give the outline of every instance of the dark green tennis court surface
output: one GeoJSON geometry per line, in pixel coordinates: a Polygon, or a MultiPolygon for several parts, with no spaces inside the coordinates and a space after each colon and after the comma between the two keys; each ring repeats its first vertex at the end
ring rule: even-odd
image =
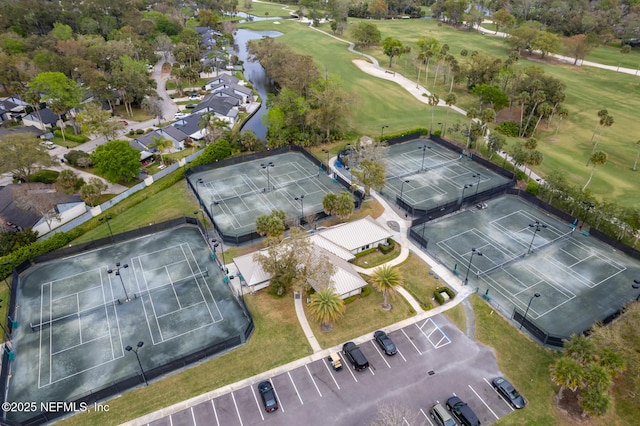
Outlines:
{"type": "Polygon", "coordinates": [[[510,180],[487,169],[476,162],[427,139],[419,139],[413,141],[401,143],[389,146],[386,160],[387,176],[383,196],[394,200],[402,194],[402,200],[416,209],[426,209],[449,202],[457,200],[464,194],[465,198],[480,192],[503,185],[510,180]]]}
{"type": "Polygon", "coordinates": [[[249,322],[213,260],[199,229],[193,226],[184,226],[75,256],[33,266],[23,273],[17,297],[19,327],[14,333],[14,350],[17,355],[12,364],[12,376],[9,383],[8,401],[71,401],[109,385],[141,373],[134,353],[124,350],[129,345],[135,348],[138,342],[145,342],[138,352],[143,369],[149,370],[231,338],[242,335],[249,322]]]}
{"type": "Polygon", "coordinates": [[[247,234],[255,230],[255,220],[257,216],[270,212],[275,209],[283,210],[288,218],[299,220],[301,216],[307,216],[323,212],[322,199],[327,193],[337,193],[347,190],[301,154],[292,152],[261,159],[191,174],[189,178],[203,201],[203,207],[209,210],[218,228],[227,236],[247,234]]]}
{"type": "Polygon", "coordinates": [[[614,250],[596,239],[571,228],[568,224],[529,204],[517,196],[506,195],[488,202],[486,209],[468,209],[458,214],[416,227],[412,230],[428,239],[426,250],[449,268],[456,271],[463,282],[467,274],[472,248],[477,249],[469,269],[469,284],[478,288],[480,293],[487,294],[491,302],[509,318],[516,308],[522,314],[535,292],[540,294],[531,304],[527,317],[539,328],[553,335],[565,337],[587,330],[593,323],[604,319],[635,298],[638,294],[631,287],[634,278],[640,277],[640,262],[614,250]],[[539,232],[534,232],[534,226],[536,219],[541,224],[539,232]]]}

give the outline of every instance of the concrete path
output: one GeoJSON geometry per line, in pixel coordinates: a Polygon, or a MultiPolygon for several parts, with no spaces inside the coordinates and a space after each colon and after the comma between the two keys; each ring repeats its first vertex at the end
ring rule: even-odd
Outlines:
{"type": "Polygon", "coordinates": [[[308,322],[304,312],[303,305],[302,296],[299,292],[295,292],[294,297],[294,303],[297,317],[308,341],[311,346],[313,353],[323,351],[317,340],[308,322]]]}

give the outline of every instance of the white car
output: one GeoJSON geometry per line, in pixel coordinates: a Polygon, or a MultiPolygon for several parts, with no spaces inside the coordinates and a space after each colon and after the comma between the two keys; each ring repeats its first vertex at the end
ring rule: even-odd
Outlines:
{"type": "Polygon", "coordinates": [[[186,117],[190,115],[190,114],[179,112],[174,115],[175,119],[181,119],[186,117]]]}

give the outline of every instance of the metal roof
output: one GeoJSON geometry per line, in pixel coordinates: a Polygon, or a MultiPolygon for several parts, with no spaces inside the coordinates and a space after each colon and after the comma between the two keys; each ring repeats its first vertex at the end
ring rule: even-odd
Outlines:
{"type": "Polygon", "coordinates": [[[381,226],[371,217],[367,216],[365,218],[351,222],[349,222],[319,231],[319,235],[337,245],[349,251],[357,249],[376,242],[389,238],[393,235],[381,226]]]}

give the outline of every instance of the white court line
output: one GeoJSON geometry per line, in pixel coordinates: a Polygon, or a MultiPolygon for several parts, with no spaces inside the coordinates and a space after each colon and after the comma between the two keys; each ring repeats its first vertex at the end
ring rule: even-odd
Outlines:
{"type": "Polygon", "coordinates": [[[325,360],[323,363],[327,369],[336,386],[339,391],[340,389],[340,387],[337,382],[334,376],[331,372],[331,370],[328,365],[328,360],[327,362],[325,358],[325,360]]]}
{"type": "Polygon", "coordinates": [[[376,344],[372,341],[369,342],[374,346],[374,350],[378,353],[384,362],[387,366],[388,368],[392,368],[386,360],[384,356],[379,349],[376,344]]]}
{"type": "Polygon", "coordinates": [[[480,396],[472,387],[473,386],[469,385],[468,386],[478,398],[487,408],[493,414],[498,421],[499,419],[499,417],[480,396]]]}
{"type": "MultiPolygon", "coordinates": [[[[133,267],[134,263],[137,259],[143,279],[144,277],[144,271],[142,265],[141,260],[139,256],[132,258],[132,268],[134,271],[134,275],[138,288],[142,293],[143,289],[140,284],[140,280],[138,278],[138,274],[135,274],[135,268],[133,267]]],[[[152,332],[149,321],[149,318],[144,301],[141,295],[141,303],[145,317],[150,336],[152,340],[152,345],[156,344],[153,332],[152,332]]],[[[145,283],[146,286],[146,280],[145,283]]]]}
{"type": "MultiPolygon", "coordinates": [[[[214,415],[214,416],[216,420],[217,425],[220,426],[220,423],[218,418],[217,411],[215,407],[214,401],[212,398],[211,403],[213,409],[214,415]]],[[[263,419],[264,421],[264,416],[263,419]]]]}
{"type": "Polygon", "coordinates": [[[503,401],[507,407],[509,407],[511,411],[515,411],[515,409],[508,403],[504,399],[499,393],[487,379],[483,377],[483,379],[495,392],[499,397],[499,399],[503,401]]]}
{"type": "Polygon", "coordinates": [[[299,399],[301,403],[301,405],[304,405],[304,403],[296,386],[294,382],[290,373],[290,371],[287,372],[287,373],[290,380],[299,399]]]}
{"type": "MultiPolygon", "coordinates": [[[[109,336],[111,337],[112,333],[109,318],[108,309],[106,303],[105,306],[105,311],[107,327],[109,336]]],[[[103,301],[106,301],[106,297],[105,293],[103,277],[102,276],[101,269],[99,269],[99,275],[101,284],[100,286],[102,293],[103,297],[103,301]]],[[[112,359],[115,359],[115,355],[113,343],[113,339],[110,338],[110,343],[112,355],[112,359]]]]}
{"type": "Polygon", "coordinates": [[[314,385],[316,389],[320,396],[321,398],[322,396],[322,395],[316,383],[311,374],[307,364],[305,364],[305,366],[306,370],[314,385]]]}
{"type": "Polygon", "coordinates": [[[38,383],[39,389],[41,386],[41,369],[43,360],[42,357],[42,334],[43,336],[42,329],[43,310],[44,296],[44,287],[48,283],[41,284],[41,292],[40,315],[40,319],[39,342],[39,352],[38,375],[38,383]]]}
{"type": "Polygon", "coordinates": [[[191,408],[191,412],[193,423],[194,426],[197,426],[197,422],[195,416],[193,408],[193,405],[191,408]]]}
{"type": "Polygon", "coordinates": [[[60,350],[55,352],[52,352],[52,355],[57,355],[65,352],[72,349],[82,346],[87,343],[89,343],[109,337],[111,337],[106,334],[103,335],[89,340],[87,340],[78,344],[68,346],[63,349],[60,350]]]}
{"type": "MultiPolygon", "coordinates": [[[[262,408],[260,405],[258,400],[253,386],[249,386],[253,395],[259,413],[263,421],[264,421],[264,416],[262,412],[262,408]]],[[[212,402],[213,404],[213,399],[212,402]]]]}
{"type": "Polygon", "coordinates": [[[169,285],[170,285],[177,303],[178,303],[178,307],[180,311],[182,308],[181,304],[176,291],[175,288],[174,283],[172,280],[167,266],[164,267],[164,268],[166,272],[169,279],[169,285]]]}
{"type": "MultiPolygon", "coordinates": [[[[81,322],[81,318],[79,314],[78,315],[78,327],[80,344],[82,344],[82,330],[81,326],[82,326],[81,322]]],[[[79,295],[80,294],[76,293],[77,310],[78,314],[80,312],[80,308],[79,295]]]]}
{"type": "Polygon", "coordinates": [[[420,411],[427,420],[429,423],[429,424],[433,426],[433,424],[430,418],[431,417],[427,415],[422,409],[421,407],[420,411]]]}
{"type": "MultiPolygon", "coordinates": [[[[148,298],[151,305],[152,310],[154,319],[156,323],[160,337],[160,343],[165,341],[163,336],[161,327],[159,323],[152,298],[148,292],[147,294],[148,298]]],[[[149,291],[150,289],[146,279],[145,271],[141,260],[139,256],[139,261],[141,269],[142,276],[145,286],[146,290],[149,291]]],[[[143,299],[143,306],[144,304],[144,300],[142,295],[140,299],[143,299]]],[[[154,341],[154,345],[156,344],[152,334],[152,338],[154,341]]]]}
{"type": "Polygon", "coordinates": [[[235,397],[233,392],[231,392],[232,399],[235,407],[238,418],[240,422],[240,425],[243,426],[242,418],[241,418],[238,406],[236,402],[235,397]]]}
{"type": "MultiPolygon", "coordinates": [[[[53,328],[50,323],[49,330],[49,384],[53,383],[52,382],[52,372],[53,368],[52,351],[52,343],[53,341],[52,336],[52,332],[53,328]]],[[[53,286],[53,282],[49,287],[49,320],[53,319],[52,318],[52,313],[53,309],[52,308],[53,296],[52,292],[53,286]]]]}
{"type": "MultiPolygon", "coordinates": [[[[207,303],[199,283],[199,279],[195,277],[196,284],[203,300],[206,306],[213,323],[217,322],[207,303]]],[[[217,305],[216,300],[209,288],[206,284],[206,280],[203,276],[203,281],[205,281],[205,285],[207,288],[220,317],[220,321],[224,319],[217,305]]],[[[202,276],[203,272],[195,259],[195,257],[189,244],[187,244],[188,249],[192,259],[195,263],[198,268],[198,272],[199,276],[202,276]]],[[[194,271],[190,263],[186,252],[185,251],[183,246],[181,244],[181,249],[193,276],[196,276],[194,271]]]]}
{"type": "Polygon", "coordinates": [[[409,337],[404,330],[401,330],[403,334],[404,334],[407,339],[413,346],[420,355],[422,355],[422,353],[412,341],[409,337]]]}
{"type": "Polygon", "coordinates": [[[275,384],[273,379],[271,379],[270,382],[271,384],[277,399],[279,403],[279,408],[282,410],[283,414],[285,411],[283,407],[282,402],[276,390],[275,384]]]}

